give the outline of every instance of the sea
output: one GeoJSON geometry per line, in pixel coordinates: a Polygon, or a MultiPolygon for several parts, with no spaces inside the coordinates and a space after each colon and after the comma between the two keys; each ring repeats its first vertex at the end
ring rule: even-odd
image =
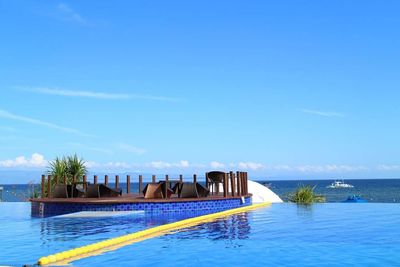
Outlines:
{"type": "MultiPolygon", "coordinates": [[[[352,188],[339,188],[333,189],[327,187],[334,181],[330,180],[272,180],[256,181],[268,187],[277,194],[285,201],[287,201],[290,195],[301,185],[309,185],[315,187],[315,192],[326,197],[326,202],[341,202],[345,200],[350,196],[357,195],[365,199],[369,202],[376,203],[400,203],[400,179],[349,179],[344,182],[355,186],[352,188]]],[[[40,192],[40,186],[36,184],[7,184],[3,185],[0,185],[0,201],[9,202],[22,202],[26,201],[36,192],[40,192]]],[[[131,183],[131,192],[138,192],[138,183],[131,183]]],[[[120,186],[125,192],[126,184],[121,182],[120,186]]]]}

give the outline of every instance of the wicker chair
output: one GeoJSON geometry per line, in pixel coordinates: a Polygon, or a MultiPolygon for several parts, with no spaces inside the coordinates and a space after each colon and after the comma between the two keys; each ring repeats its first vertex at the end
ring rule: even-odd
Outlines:
{"type": "Polygon", "coordinates": [[[211,171],[213,172],[208,172],[206,175],[207,178],[208,188],[210,191],[210,192],[219,194],[219,185],[224,183],[225,175],[225,173],[220,171],[211,171]]]}

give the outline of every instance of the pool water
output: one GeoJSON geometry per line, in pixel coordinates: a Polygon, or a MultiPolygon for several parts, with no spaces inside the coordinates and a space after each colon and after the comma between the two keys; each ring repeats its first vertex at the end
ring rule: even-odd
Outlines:
{"type": "MultiPolygon", "coordinates": [[[[298,206],[294,204],[275,204],[264,208],[193,227],[184,231],[147,240],[96,256],[72,262],[72,266],[156,266],[160,265],[169,266],[310,266],[400,266],[400,208],[399,204],[359,203],[328,203],[309,206],[298,206]]],[[[102,219],[84,218],[29,218],[29,203],[0,203],[0,264],[17,266],[34,263],[39,257],[93,242],[180,219],[188,215],[171,216],[163,217],[140,214],[102,219]]]]}

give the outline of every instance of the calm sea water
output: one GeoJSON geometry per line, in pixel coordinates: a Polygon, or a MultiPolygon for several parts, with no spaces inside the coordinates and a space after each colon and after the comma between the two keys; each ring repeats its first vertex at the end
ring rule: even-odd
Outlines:
{"type": "MultiPolygon", "coordinates": [[[[299,185],[310,185],[316,187],[316,192],[325,196],[326,196],[327,202],[340,202],[346,199],[350,195],[359,195],[371,202],[378,203],[396,203],[400,202],[400,179],[370,179],[358,180],[345,180],[346,183],[352,184],[355,188],[341,189],[331,189],[326,187],[334,181],[328,180],[313,180],[291,181],[259,181],[259,182],[267,185],[284,200],[287,200],[290,193],[294,192],[299,185]]],[[[2,199],[6,202],[13,202],[26,201],[34,190],[33,189],[34,185],[2,185],[3,189],[3,194],[2,199]]],[[[138,192],[138,183],[132,183],[131,188],[132,192],[138,192]]],[[[125,192],[126,184],[122,183],[121,186],[125,192]]],[[[40,190],[39,186],[36,184],[36,190],[40,190]]]]}
{"type": "MultiPolygon", "coordinates": [[[[306,206],[285,203],[276,204],[249,212],[227,217],[164,236],[153,238],[93,257],[83,259],[73,262],[71,266],[150,266],[258,266],[400,266],[400,205],[385,203],[329,203],[306,206]]],[[[0,265],[20,266],[35,263],[40,257],[113,237],[181,219],[189,214],[154,216],[145,213],[118,217],[98,218],[30,218],[30,204],[25,202],[15,203],[0,203],[0,265]]]]}

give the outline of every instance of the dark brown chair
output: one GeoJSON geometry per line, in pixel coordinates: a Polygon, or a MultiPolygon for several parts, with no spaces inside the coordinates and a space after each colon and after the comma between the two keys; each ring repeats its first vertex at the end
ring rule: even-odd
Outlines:
{"type": "Polygon", "coordinates": [[[92,185],[87,185],[85,193],[85,197],[88,198],[99,198],[100,196],[99,185],[97,184],[90,184],[92,185]]]}
{"type": "Polygon", "coordinates": [[[212,172],[208,172],[206,176],[207,178],[208,188],[212,193],[216,192],[218,195],[219,191],[219,184],[223,184],[224,182],[225,177],[225,173],[220,171],[210,171],[212,172]],[[214,190],[215,188],[216,186],[216,190],[214,190]]]}
{"type": "Polygon", "coordinates": [[[150,183],[146,185],[143,191],[144,198],[147,199],[163,198],[163,196],[161,184],[155,183],[150,183]]]}
{"type": "Polygon", "coordinates": [[[89,184],[91,185],[87,185],[85,195],[86,198],[91,198],[110,197],[116,197],[122,195],[122,190],[120,189],[114,189],[107,186],[103,184],[89,184]]]}
{"type": "Polygon", "coordinates": [[[166,183],[165,181],[162,181],[158,182],[161,186],[163,197],[164,198],[170,198],[174,193],[174,189],[173,191],[170,187],[171,183],[169,181],[169,186],[166,190],[166,183]],[[165,194],[166,192],[166,196],[165,194]]]}
{"type": "Polygon", "coordinates": [[[68,198],[69,196],[68,190],[68,186],[66,185],[55,185],[53,193],[53,198],[68,198]]]}
{"type": "Polygon", "coordinates": [[[210,191],[209,189],[203,186],[199,183],[196,183],[196,189],[198,193],[199,197],[207,197],[209,195],[210,191]]]}
{"type": "Polygon", "coordinates": [[[180,198],[192,198],[207,197],[209,193],[209,190],[198,183],[192,183],[186,182],[181,184],[179,195],[180,198]]]}
{"type": "Polygon", "coordinates": [[[99,189],[100,197],[114,197],[121,196],[122,194],[122,189],[118,188],[114,189],[103,184],[99,184],[99,189]]]}
{"type": "Polygon", "coordinates": [[[84,192],[83,187],[81,188],[76,185],[68,185],[69,190],[67,191],[70,192],[70,197],[75,198],[85,197],[85,190],[84,192]]]}
{"type": "Polygon", "coordinates": [[[176,182],[172,188],[173,194],[178,194],[179,196],[181,188],[181,187],[183,183],[179,182],[176,182]]]}

